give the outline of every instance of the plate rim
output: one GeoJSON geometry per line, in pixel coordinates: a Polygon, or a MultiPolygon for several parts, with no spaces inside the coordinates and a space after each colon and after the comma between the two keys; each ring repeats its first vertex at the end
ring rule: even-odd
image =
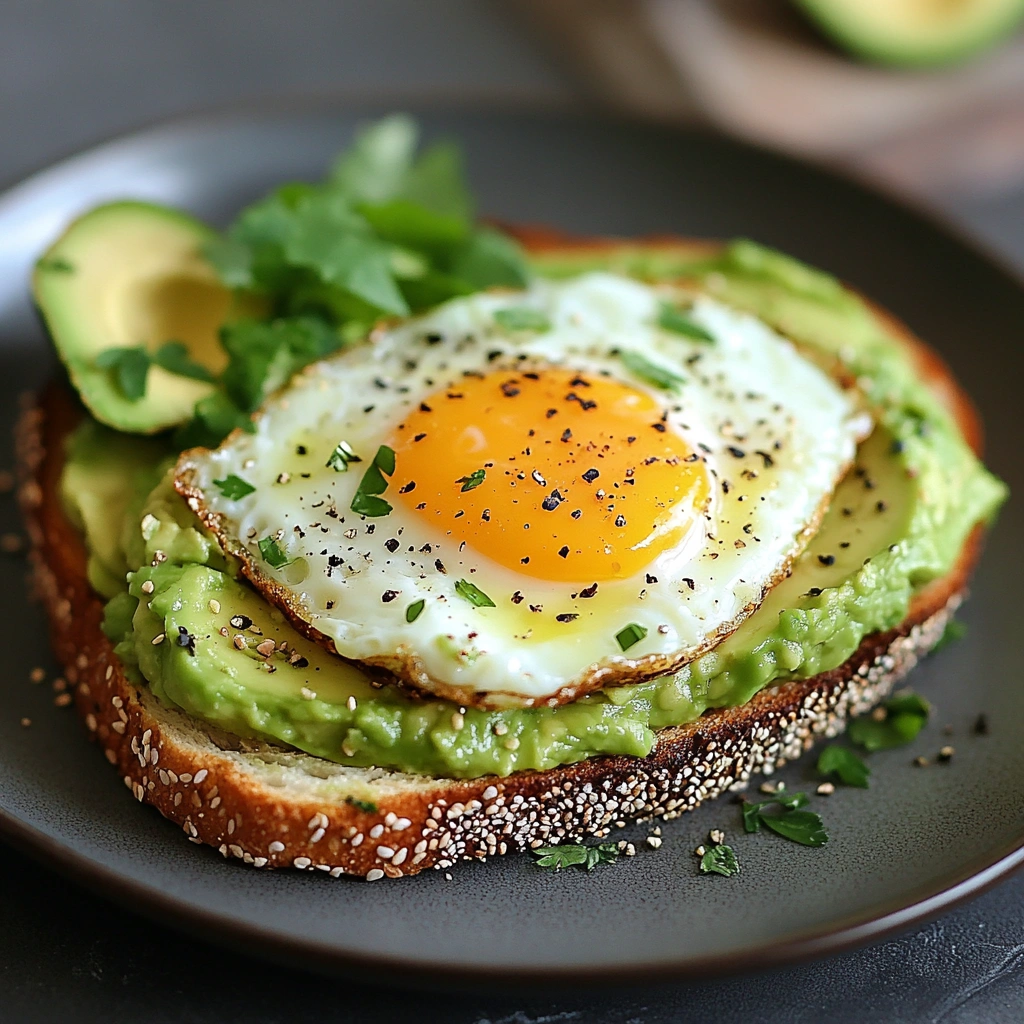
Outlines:
{"type": "MultiPolygon", "coordinates": [[[[818,959],[872,943],[925,922],[982,893],[1024,866],[1024,832],[940,880],[920,885],[860,913],[792,933],[781,941],[736,949],[724,954],[659,960],[619,967],[490,967],[340,950],[329,942],[282,935],[267,926],[243,922],[227,913],[212,911],[134,879],[46,833],[0,805],[0,837],[16,849],[114,904],[180,931],[212,940],[256,958],[322,972],[382,980],[407,988],[508,988],[525,983],[547,987],[680,981],[739,974],[818,959]]],[[[731,136],[709,125],[667,125],[663,119],[634,117],[589,103],[491,89],[469,97],[441,88],[413,97],[401,90],[336,90],[215,103],[145,122],[77,147],[0,186],[0,213],[17,204],[23,187],[107,148],[203,124],[264,118],[274,114],[365,113],[386,104],[418,111],[473,113],[492,111],[645,127],[679,135],[716,138],[796,168],[808,169],[903,210],[972,255],[1019,288],[1024,288],[1024,273],[1003,252],[933,206],[859,173],[782,152],[757,142],[731,136]]]]}

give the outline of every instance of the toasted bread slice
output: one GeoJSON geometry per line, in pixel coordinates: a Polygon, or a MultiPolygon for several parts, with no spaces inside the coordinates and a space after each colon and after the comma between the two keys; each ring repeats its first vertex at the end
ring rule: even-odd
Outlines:
{"type": "MultiPolygon", "coordinates": [[[[20,499],[29,527],[35,580],[49,616],[54,646],[82,718],[137,800],[150,804],[181,827],[191,842],[213,845],[224,855],[261,867],[291,867],[379,879],[546,844],[605,836],[627,821],[653,817],[672,818],[729,789],[743,789],[755,773],[770,773],[884,698],[938,640],[961,599],[981,545],[982,527],[974,528],[949,574],[917,592],[905,621],[891,631],[869,636],[841,667],[812,678],[768,687],[743,706],[709,711],[687,725],[660,730],[654,750],[646,758],[600,757],[555,769],[468,780],[433,778],[381,769],[349,768],[287,748],[226,735],[166,706],[129,681],[101,628],[103,601],[88,586],[84,542],[62,511],[59,493],[65,439],[83,413],[66,385],[54,385],[23,415],[19,431],[20,499]]],[[[892,317],[881,312],[890,331],[911,350],[922,378],[944,399],[971,445],[978,450],[981,432],[973,408],[941,360],[892,317]]],[[[532,250],[605,253],[613,243],[596,240],[574,241],[548,232],[526,231],[519,234],[532,250]]],[[[691,255],[712,252],[708,244],[659,239],[649,244],[691,255]]]]}

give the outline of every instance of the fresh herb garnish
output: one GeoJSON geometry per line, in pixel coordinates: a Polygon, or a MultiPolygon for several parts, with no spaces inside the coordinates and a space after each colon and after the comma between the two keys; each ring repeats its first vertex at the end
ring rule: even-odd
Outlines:
{"type": "Polygon", "coordinates": [[[61,273],[70,274],[75,272],[75,266],[62,257],[42,257],[36,263],[36,268],[40,270],[61,273]]]}
{"type": "Polygon", "coordinates": [[[385,478],[392,476],[395,470],[395,451],[389,447],[381,445],[372,462],[367,468],[351,502],[351,510],[364,516],[377,517],[386,515],[392,511],[392,506],[385,499],[377,497],[386,491],[389,481],[385,478]]]}
{"type": "Polygon", "coordinates": [[[645,638],[648,632],[648,628],[636,623],[631,623],[615,634],[615,638],[621,650],[626,651],[645,638]]]}
{"type": "Polygon", "coordinates": [[[672,304],[665,302],[660,305],[657,324],[665,330],[684,335],[692,339],[712,343],[716,340],[709,331],[697,323],[672,304]]]}
{"type": "Polygon", "coordinates": [[[941,650],[947,646],[960,640],[967,634],[968,630],[967,624],[955,619],[950,619],[946,626],[942,635],[932,649],[931,653],[935,653],[941,650]]]}
{"type": "Polygon", "coordinates": [[[617,861],[619,854],[616,842],[609,842],[591,846],[580,844],[562,844],[554,846],[537,848],[531,851],[537,858],[537,866],[544,868],[558,870],[569,867],[578,866],[591,871],[600,864],[611,864],[617,861]]]}
{"type": "Polygon", "coordinates": [[[95,360],[97,367],[111,371],[114,380],[119,390],[124,397],[132,402],[141,400],[145,395],[147,378],[151,360],[145,349],[141,347],[113,347],[100,351],[95,360]]]}
{"type": "Polygon", "coordinates": [[[733,849],[727,845],[722,844],[708,847],[702,856],[699,867],[702,873],[715,873],[726,877],[730,877],[737,874],[740,869],[739,862],[733,849]]]}
{"type": "Polygon", "coordinates": [[[183,342],[173,340],[166,342],[159,347],[152,357],[152,362],[166,371],[175,375],[210,383],[214,381],[214,375],[204,366],[190,358],[188,348],[183,342]]]}
{"type": "Polygon", "coordinates": [[[408,606],[406,610],[405,616],[407,623],[412,623],[416,621],[422,612],[425,606],[425,599],[419,599],[408,606]]]}
{"type": "Polygon", "coordinates": [[[623,349],[619,354],[621,360],[632,373],[649,384],[672,393],[678,393],[680,387],[686,380],[670,370],[652,362],[638,352],[623,349]]]}
{"type": "Polygon", "coordinates": [[[741,805],[744,828],[748,833],[758,833],[763,825],[780,835],[802,845],[817,847],[824,845],[829,840],[821,819],[817,813],[801,810],[810,800],[805,793],[783,793],[775,794],[766,800],[758,802],[745,802],[741,805]],[[768,812],[764,809],[773,805],[779,807],[777,811],[768,812]]]}
{"type": "Polygon", "coordinates": [[[346,803],[358,809],[368,813],[375,813],[378,809],[377,805],[373,802],[359,799],[349,796],[344,799],[346,803]]]}
{"type": "Polygon", "coordinates": [[[346,472],[350,463],[358,463],[362,461],[361,457],[355,454],[351,447],[344,441],[340,441],[330,455],[326,463],[326,468],[332,468],[338,472],[346,472]]]}
{"type": "Polygon", "coordinates": [[[258,548],[263,558],[272,568],[279,569],[289,565],[294,560],[289,558],[281,549],[276,539],[270,535],[258,541],[258,548]]]}
{"type": "Polygon", "coordinates": [[[888,749],[904,745],[914,740],[928,720],[930,706],[925,699],[908,690],[893,696],[872,714],[854,719],[848,727],[848,734],[851,740],[869,751],[888,749]]]}
{"type": "Polygon", "coordinates": [[[525,307],[510,307],[494,311],[494,319],[504,329],[510,331],[533,331],[540,332],[550,330],[551,326],[549,318],[541,311],[525,307]]]}
{"type": "Polygon", "coordinates": [[[469,475],[458,478],[455,482],[463,484],[459,491],[464,492],[472,490],[479,486],[483,483],[486,474],[485,470],[481,468],[474,471],[469,475]]]}
{"type": "Polygon", "coordinates": [[[230,500],[238,500],[256,491],[255,487],[236,475],[232,474],[221,480],[213,480],[214,484],[218,487],[224,497],[230,500]]]}
{"type": "Polygon", "coordinates": [[[844,785],[860,788],[868,788],[870,771],[867,765],[850,749],[833,743],[823,749],[817,761],[817,771],[824,776],[835,774],[844,785]]]}
{"type": "Polygon", "coordinates": [[[455,590],[458,595],[476,607],[496,607],[490,597],[472,583],[464,579],[459,579],[455,585],[455,590]]]}

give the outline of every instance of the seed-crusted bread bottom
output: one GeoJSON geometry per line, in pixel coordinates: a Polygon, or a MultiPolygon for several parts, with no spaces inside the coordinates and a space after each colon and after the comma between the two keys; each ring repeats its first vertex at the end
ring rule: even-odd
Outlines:
{"type": "MultiPolygon", "coordinates": [[[[289,749],[230,736],[165,706],[128,680],[101,628],[103,603],[88,585],[84,543],[61,509],[59,493],[64,441],[82,413],[66,385],[53,385],[22,417],[19,430],[20,500],[28,523],[34,579],[49,616],[54,647],[84,722],[137,800],[150,804],[182,827],[189,840],[258,867],[289,867],[380,879],[556,842],[603,836],[634,819],[676,816],[725,791],[744,788],[754,773],[769,774],[883,699],[937,641],[961,599],[981,544],[982,528],[973,531],[950,574],[920,590],[905,621],[895,630],[868,637],[842,667],[814,678],[770,687],[741,707],[709,711],[693,723],[660,731],[655,749],[645,758],[601,757],[552,770],[470,780],[432,778],[381,769],[348,768],[289,749]]],[[[979,434],[971,407],[939,360],[921,346],[922,373],[947,395],[967,438],[976,444],[979,434]]]]}

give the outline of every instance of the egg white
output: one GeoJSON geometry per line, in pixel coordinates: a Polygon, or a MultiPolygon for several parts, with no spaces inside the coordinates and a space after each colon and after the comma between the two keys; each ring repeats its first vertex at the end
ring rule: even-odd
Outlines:
{"type": "Polygon", "coordinates": [[[344,657],[385,666],[412,684],[453,698],[492,706],[565,700],[588,688],[668,672],[710,648],[752,612],[805,544],[870,425],[856,398],[761,321],[704,296],[687,314],[715,337],[709,344],[658,327],[658,308],[673,292],[603,272],[560,283],[538,282],[524,293],[482,293],[447,303],[428,315],[377,331],[374,340],[306,370],[264,407],[253,434],[237,434],[213,453],[183,456],[179,479],[193,506],[216,530],[226,548],[241,554],[259,588],[344,657]],[[591,581],[584,575],[578,585],[540,580],[504,568],[395,503],[387,517],[363,518],[349,508],[368,462],[394,429],[427,395],[473,371],[490,370],[524,356],[526,365],[562,365],[584,373],[604,372],[656,396],[667,412],[667,424],[703,454],[714,488],[708,518],[679,545],[654,558],[636,578],[601,583],[592,598],[578,596],[591,581]],[[685,378],[678,395],[669,394],[631,375],[618,354],[627,348],[685,378]],[[543,311],[552,327],[540,332],[503,330],[493,314],[514,304],[543,311]],[[325,465],[332,450],[342,439],[364,460],[341,473],[325,465]],[[272,535],[293,563],[276,570],[261,557],[257,541],[272,535]],[[235,474],[257,489],[239,500],[226,499],[213,482],[235,474]],[[494,600],[495,608],[475,607],[454,590],[459,579],[468,580],[494,600]],[[616,635],[630,623],[646,635],[624,653],[616,635]],[[421,599],[424,609],[411,624],[406,611],[421,599]]]}

